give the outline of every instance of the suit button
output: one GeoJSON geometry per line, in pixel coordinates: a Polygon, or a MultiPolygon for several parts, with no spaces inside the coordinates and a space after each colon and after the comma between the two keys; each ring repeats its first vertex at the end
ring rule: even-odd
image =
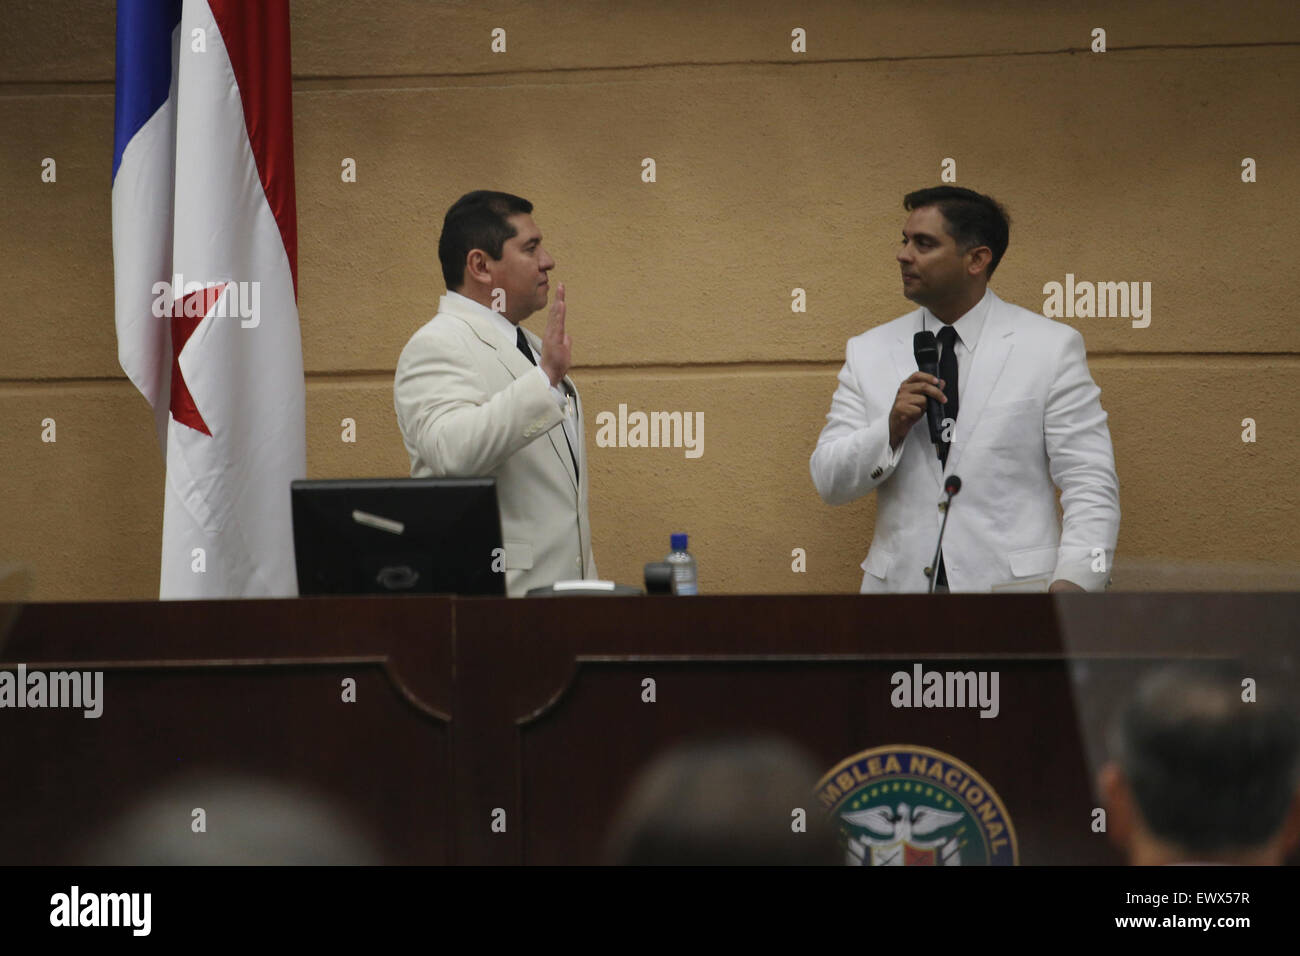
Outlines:
{"type": "Polygon", "coordinates": [[[883,470],[878,467],[871,472],[871,478],[874,479],[879,478],[883,474],[883,470]]]}
{"type": "Polygon", "coordinates": [[[932,567],[924,567],[924,575],[928,578],[933,575],[933,571],[932,567]]]}

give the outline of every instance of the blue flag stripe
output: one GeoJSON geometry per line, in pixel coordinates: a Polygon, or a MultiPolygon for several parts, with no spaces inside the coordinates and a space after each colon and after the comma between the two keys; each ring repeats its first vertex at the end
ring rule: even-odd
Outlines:
{"type": "Polygon", "coordinates": [[[115,83],[115,119],[112,173],[115,180],[125,146],[167,99],[172,72],[171,36],[181,17],[181,0],[117,0],[115,83]]]}

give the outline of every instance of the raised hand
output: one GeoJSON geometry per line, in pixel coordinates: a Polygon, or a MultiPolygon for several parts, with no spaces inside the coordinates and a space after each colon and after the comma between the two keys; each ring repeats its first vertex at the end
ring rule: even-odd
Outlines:
{"type": "Polygon", "coordinates": [[[564,283],[559,283],[542,338],[541,366],[548,376],[552,386],[558,387],[571,366],[571,339],[565,329],[566,306],[564,283]]]}

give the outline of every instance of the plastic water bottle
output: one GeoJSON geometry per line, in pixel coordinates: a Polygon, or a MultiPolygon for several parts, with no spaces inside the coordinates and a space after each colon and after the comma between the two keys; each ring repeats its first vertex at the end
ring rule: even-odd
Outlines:
{"type": "Polygon", "coordinates": [[[664,560],[672,566],[673,572],[674,593],[678,595],[698,595],[698,578],[697,563],[687,550],[688,535],[684,533],[672,533],[671,538],[671,551],[664,560]]]}

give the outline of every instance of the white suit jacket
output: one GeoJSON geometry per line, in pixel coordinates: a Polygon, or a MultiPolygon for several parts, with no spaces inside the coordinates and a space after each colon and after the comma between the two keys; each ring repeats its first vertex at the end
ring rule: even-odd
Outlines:
{"type": "MultiPolygon", "coordinates": [[[[437,315],[414,334],[400,354],[395,376],[393,401],[414,477],[496,477],[501,518],[507,594],[514,597],[560,580],[596,577],[588,513],[588,476],[581,402],[568,376],[563,384],[576,406],[577,461],[580,475],[576,475],[562,422],[564,414],[547,383],[513,343],[506,342],[490,317],[457,297],[442,296],[437,315]]],[[[536,351],[542,351],[539,337],[523,330],[536,351]]]]}
{"type": "Polygon", "coordinates": [[[1083,339],[1075,329],[1004,302],[989,291],[992,300],[978,342],[962,371],[961,401],[946,468],[941,467],[923,415],[893,454],[890,449],[888,417],[901,382],[917,370],[912,336],[922,328],[920,309],[850,339],[827,421],[810,461],[813,483],[827,504],[843,504],[877,490],[875,533],[863,567],[863,593],[925,591],[941,519],[945,475],[958,474],[963,484],[951,507],[942,550],[951,591],[1046,590],[1051,581],[1064,578],[1094,592],[1107,585],[1119,527],[1118,483],[1105,411],[1087,367],[1083,339]],[[1057,487],[1063,515],[1058,517],[1057,487]]]}

